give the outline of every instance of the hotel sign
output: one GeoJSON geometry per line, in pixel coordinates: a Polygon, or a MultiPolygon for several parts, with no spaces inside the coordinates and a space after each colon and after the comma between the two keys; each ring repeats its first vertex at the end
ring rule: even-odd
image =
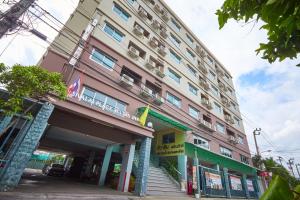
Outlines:
{"type": "Polygon", "coordinates": [[[171,156],[184,155],[185,153],[185,148],[184,144],[185,140],[185,136],[183,133],[179,133],[175,131],[171,130],[173,131],[168,131],[161,133],[157,133],[156,138],[156,154],[159,156],[171,156]]]}

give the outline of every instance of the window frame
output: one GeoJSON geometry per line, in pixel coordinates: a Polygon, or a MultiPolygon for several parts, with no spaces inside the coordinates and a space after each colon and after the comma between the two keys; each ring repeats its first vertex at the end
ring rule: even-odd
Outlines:
{"type": "Polygon", "coordinates": [[[214,102],[214,111],[215,110],[218,111],[218,114],[222,114],[222,106],[216,102],[214,102]],[[217,110],[215,108],[219,108],[217,110]]]}
{"type": "Polygon", "coordinates": [[[190,83],[188,83],[189,89],[189,93],[190,91],[193,95],[197,96],[198,94],[198,88],[193,85],[190,83]]]}
{"type": "Polygon", "coordinates": [[[226,129],[224,124],[217,122],[216,123],[216,130],[220,133],[225,135],[226,133],[226,129]],[[222,130],[224,131],[219,131],[221,130],[217,128],[219,127],[220,127],[224,128],[222,130]]]}
{"type": "Polygon", "coordinates": [[[181,80],[181,76],[179,75],[173,70],[169,68],[168,67],[168,72],[167,70],[168,74],[167,72],[169,78],[170,78],[176,82],[176,83],[180,84],[181,80]]]}
{"type": "Polygon", "coordinates": [[[177,64],[181,64],[182,58],[172,50],[170,50],[170,56],[177,64]]]}
{"type": "Polygon", "coordinates": [[[222,146],[220,146],[220,151],[221,155],[231,158],[233,158],[233,153],[232,155],[233,151],[232,150],[222,146]]]}
{"type": "Polygon", "coordinates": [[[168,92],[166,94],[166,98],[167,102],[168,102],[178,108],[181,108],[182,104],[181,99],[174,95],[168,92]],[[175,100],[180,104],[178,105],[172,101],[175,100]],[[170,98],[172,99],[169,99],[170,98]]]}
{"type": "Polygon", "coordinates": [[[113,71],[114,68],[116,64],[117,60],[100,50],[94,47],[93,48],[91,55],[90,54],[89,59],[108,70],[113,71]],[[103,60],[104,59],[100,60],[102,61],[96,60],[93,58],[94,52],[96,52],[103,55],[101,56],[108,60],[112,61],[113,65],[112,67],[108,66],[103,60]]]}
{"type": "Polygon", "coordinates": [[[211,90],[213,94],[217,97],[219,97],[220,93],[219,89],[212,84],[211,85],[212,90],[211,90]]]}
{"type": "Polygon", "coordinates": [[[203,138],[197,135],[193,135],[193,141],[194,145],[198,147],[203,148],[210,150],[210,147],[209,140],[203,138]],[[204,143],[201,145],[201,144],[198,144],[199,139],[201,141],[203,141],[200,143],[204,143]],[[196,145],[195,140],[197,140],[197,144],[196,145]],[[204,144],[207,144],[207,146],[203,145],[204,144]]]}
{"type": "Polygon", "coordinates": [[[124,34],[112,25],[110,23],[106,22],[105,21],[105,26],[104,24],[103,30],[108,36],[112,38],[119,43],[123,42],[123,40],[125,36],[125,34],[124,34]],[[107,26],[108,27],[113,31],[113,34],[111,35],[107,32],[105,31],[107,26]],[[120,41],[113,35],[118,34],[120,37],[121,35],[121,39],[120,41]]]}
{"type": "Polygon", "coordinates": [[[114,13],[115,13],[121,18],[125,21],[128,22],[131,16],[126,10],[116,3],[114,1],[112,9],[114,13]]]}
{"type": "Polygon", "coordinates": [[[189,72],[190,73],[195,77],[197,77],[197,70],[192,67],[191,66],[187,64],[187,68],[189,72]]]}
{"type": "Polygon", "coordinates": [[[175,35],[174,36],[171,32],[170,37],[170,39],[173,44],[175,44],[175,46],[179,48],[181,44],[180,38],[179,40],[175,35]]]}
{"type": "Polygon", "coordinates": [[[171,18],[171,20],[172,26],[177,30],[175,31],[179,31],[180,33],[181,27],[175,19],[171,18]]]}
{"type": "Polygon", "coordinates": [[[195,119],[199,120],[199,116],[200,112],[199,110],[190,105],[189,106],[189,115],[195,119]],[[195,112],[196,114],[197,112],[197,116],[194,116],[191,111],[195,112]]]}

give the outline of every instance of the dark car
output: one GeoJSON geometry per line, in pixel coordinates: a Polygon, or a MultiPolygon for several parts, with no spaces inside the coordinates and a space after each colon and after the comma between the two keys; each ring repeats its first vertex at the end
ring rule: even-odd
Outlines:
{"type": "Polygon", "coordinates": [[[54,164],[53,162],[53,164],[46,166],[43,168],[43,172],[45,175],[52,176],[64,176],[65,172],[64,166],[60,164],[54,164]]]}

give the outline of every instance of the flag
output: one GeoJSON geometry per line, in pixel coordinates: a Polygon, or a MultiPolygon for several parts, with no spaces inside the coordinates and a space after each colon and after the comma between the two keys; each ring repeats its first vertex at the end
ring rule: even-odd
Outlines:
{"type": "Polygon", "coordinates": [[[145,125],[147,119],[148,113],[150,108],[149,105],[148,105],[142,114],[139,119],[139,122],[142,126],[146,126],[145,125]]]}
{"type": "Polygon", "coordinates": [[[68,92],[68,97],[78,97],[79,95],[81,81],[80,77],[74,81],[74,83],[69,86],[68,89],[67,94],[68,92]]]}

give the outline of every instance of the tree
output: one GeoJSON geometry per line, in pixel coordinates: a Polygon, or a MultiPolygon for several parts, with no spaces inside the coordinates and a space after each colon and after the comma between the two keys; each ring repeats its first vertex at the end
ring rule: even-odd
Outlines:
{"type": "Polygon", "coordinates": [[[17,64],[11,67],[6,66],[2,63],[0,63],[0,85],[4,86],[8,92],[9,96],[7,100],[0,99],[0,107],[3,112],[10,115],[17,113],[21,113],[26,114],[29,110],[24,110],[23,104],[24,98],[32,98],[38,101],[45,99],[46,95],[51,94],[49,93],[56,95],[60,99],[65,99],[67,94],[67,90],[60,73],[50,72],[38,66],[24,66],[17,64]]]}
{"type": "MultiPolygon", "coordinates": [[[[250,19],[256,21],[260,20],[264,22],[264,25],[260,28],[267,31],[268,37],[268,43],[261,43],[259,48],[256,50],[257,54],[262,52],[262,58],[268,60],[271,64],[278,59],[282,61],[287,58],[295,59],[300,52],[300,0],[225,0],[221,8],[217,10],[216,14],[218,15],[219,27],[221,30],[230,18],[238,21],[242,21],[248,23],[250,19]]],[[[296,66],[300,66],[300,62],[299,64],[296,66]]]]}

